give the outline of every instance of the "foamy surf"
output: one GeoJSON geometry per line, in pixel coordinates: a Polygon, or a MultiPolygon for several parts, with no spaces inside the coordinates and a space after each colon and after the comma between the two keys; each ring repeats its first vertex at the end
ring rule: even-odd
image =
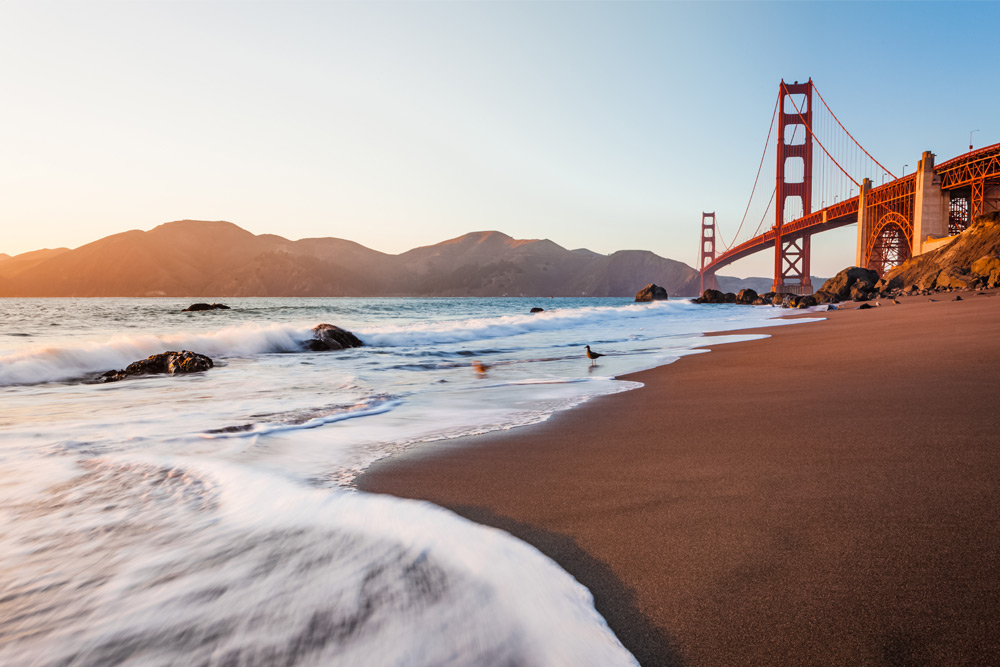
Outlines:
{"type": "Polygon", "coordinates": [[[6,581],[8,614],[0,654],[3,665],[209,664],[396,665],[494,664],[615,666],[637,664],[594,610],[590,593],[540,552],[498,530],[478,526],[430,504],[369,495],[306,489],[264,473],[217,464],[174,466],[167,462],[95,460],[87,464],[82,474],[51,489],[46,502],[22,498],[13,511],[32,516],[31,535],[23,529],[1,537],[3,572],[20,572],[19,581],[6,581]]]}
{"type": "MultiPolygon", "coordinates": [[[[0,321],[16,322],[16,334],[0,341],[0,463],[7,472],[0,487],[0,664],[413,664],[635,664],[594,609],[588,593],[547,558],[506,534],[477,526],[431,506],[349,491],[352,479],[372,462],[427,442],[536,423],[588,399],[638,386],[614,378],[698,352],[706,333],[773,325],[777,310],[730,307],[701,308],[682,302],[636,305],[620,300],[560,299],[545,303],[547,312],[528,316],[526,301],[506,299],[260,299],[230,300],[234,310],[199,319],[159,300],[97,300],[0,302],[0,321]],[[204,374],[89,385],[76,381],[167,349],[193,349],[220,361],[204,374]],[[297,352],[319,322],[331,322],[358,333],[366,347],[336,352],[297,352]],[[605,355],[593,366],[582,352],[587,343],[605,355]]],[[[743,333],[712,338],[714,344],[757,337],[743,333]]]]}
{"type": "MultiPolygon", "coordinates": [[[[115,335],[106,341],[89,340],[64,344],[38,344],[0,354],[0,386],[18,385],[71,380],[112,369],[125,367],[132,362],[164,351],[188,349],[215,358],[242,357],[266,354],[303,352],[302,343],[312,337],[311,329],[320,322],[287,324],[269,324],[247,323],[210,332],[192,331],[115,335]]],[[[362,326],[354,331],[368,347],[409,347],[506,338],[539,332],[561,331],[578,327],[607,325],[624,321],[662,316],[667,309],[679,309],[689,305],[683,301],[672,304],[633,305],[621,307],[596,307],[552,311],[530,315],[507,315],[483,318],[471,318],[445,322],[422,322],[374,327],[362,326]]]]}
{"type": "Polygon", "coordinates": [[[301,343],[311,337],[311,326],[278,324],[261,325],[248,323],[238,326],[226,327],[214,332],[181,332],[160,334],[114,335],[106,341],[91,340],[58,345],[44,344],[0,354],[0,386],[71,380],[112,369],[123,368],[132,362],[164,351],[190,349],[214,358],[249,356],[271,353],[302,351],[301,343]]]}

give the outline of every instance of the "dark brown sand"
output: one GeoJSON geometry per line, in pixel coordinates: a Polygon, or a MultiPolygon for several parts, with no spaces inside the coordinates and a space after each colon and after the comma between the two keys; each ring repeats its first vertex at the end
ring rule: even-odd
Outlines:
{"type": "Polygon", "coordinates": [[[948,295],[910,299],[871,310],[831,312],[827,321],[766,329],[773,338],[724,346],[630,378],[646,383],[643,389],[597,399],[537,426],[447,443],[379,464],[359,480],[360,489],[428,500],[476,521],[501,528],[538,547],[588,587],[613,631],[644,665],[1000,664],[1000,297],[972,295],[957,303],[948,295]]]}

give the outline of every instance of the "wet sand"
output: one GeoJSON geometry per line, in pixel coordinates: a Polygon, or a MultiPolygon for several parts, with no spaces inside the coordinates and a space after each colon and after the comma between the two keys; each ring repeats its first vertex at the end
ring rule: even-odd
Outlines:
{"type": "Polygon", "coordinates": [[[643,665],[844,664],[1000,664],[1000,297],[971,294],[955,303],[952,295],[913,298],[871,310],[829,312],[827,321],[766,329],[770,339],[709,347],[712,351],[629,377],[645,384],[642,389],[596,399],[536,426],[449,442],[377,464],[357,482],[362,490],[428,500],[478,522],[501,528],[537,546],[592,591],[597,609],[643,665]]]}

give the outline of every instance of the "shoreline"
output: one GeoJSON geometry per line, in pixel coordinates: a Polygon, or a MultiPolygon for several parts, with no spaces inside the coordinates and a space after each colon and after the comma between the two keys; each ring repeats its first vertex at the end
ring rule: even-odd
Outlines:
{"type": "Polygon", "coordinates": [[[1000,302],[972,292],[961,302],[929,302],[916,296],[869,311],[829,310],[815,326],[779,326],[748,330],[769,338],[717,346],[667,365],[618,378],[642,382],[642,388],[596,398],[528,427],[450,440],[376,462],[355,480],[360,490],[434,502],[478,523],[500,528],[537,547],[591,590],[598,611],[641,664],[983,662],[999,654],[1000,536],[992,521],[1000,511],[1000,456],[989,447],[1000,431],[995,383],[1000,374],[1000,302]]]}

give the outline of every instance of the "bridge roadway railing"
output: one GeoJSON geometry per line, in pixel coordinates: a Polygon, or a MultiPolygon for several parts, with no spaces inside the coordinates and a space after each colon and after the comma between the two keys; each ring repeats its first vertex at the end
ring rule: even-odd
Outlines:
{"type": "Polygon", "coordinates": [[[941,178],[941,187],[946,190],[967,186],[976,180],[1000,178],[1000,142],[962,155],[935,166],[935,170],[941,178]]]}

